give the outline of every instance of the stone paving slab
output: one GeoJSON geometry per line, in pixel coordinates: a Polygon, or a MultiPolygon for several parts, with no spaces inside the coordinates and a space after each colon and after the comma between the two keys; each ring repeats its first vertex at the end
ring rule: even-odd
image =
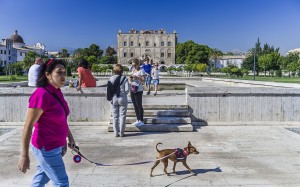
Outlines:
{"type": "MultiPolygon", "coordinates": [[[[112,133],[107,132],[107,127],[103,126],[71,126],[74,136],[83,154],[92,160],[99,162],[111,164],[123,164],[144,161],[155,160],[154,145],[158,142],[162,142],[158,149],[184,147],[189,140],[199,151],[200,155],[192,155],[188,157],[188,164],[197,174],[196,176],[190,175],[180,162],[176,168],[178,175],[164,176],[162,163],[154,171],[154,177],[148,176],[153,163],[141,165],[100,167],[83,160],[78,164],[73,163],[73,156],[69,150],[64,158],[70,182],[70,186],[79,187],[85,186],[89,187],[104,186],[224,186],[299,186],[300,182],[300,135],[282,127],[258,126],[208,126],[202,127],[196,132],[165,133],[145,132],[127,132],[125,138],[115,138],[112,133]]],[[[29,186],[33,175],[35,173],[37,164],[30,151],[31,163],[31,169],[24,175],[16,169],[20,151],[21,136],[22,126],[9,126],[15,130],[9,131],[10,135],[0,140],[0,186],[29,186]]],[[[167,171],[171,171],[172,166],[170,162],[167,171]]],[[[3,132],[7,128],[1,125],[3,132]]],[[[300,128],[300,126],[295,126],[291,128],[300,128]]]]}

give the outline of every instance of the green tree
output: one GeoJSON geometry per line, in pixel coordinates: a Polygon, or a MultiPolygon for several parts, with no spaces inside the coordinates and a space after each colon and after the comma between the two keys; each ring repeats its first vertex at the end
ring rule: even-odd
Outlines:
{"type": "Polygon", "coordinates": [[[208,64],[211,50],[208,46],[204,45],[197,44],[191,40],[186,42],[177,44],[176,49],[176,63],[179,64],[188,64],[203,63],[208,64]]]}
{"type": "Polygon", "coordinates": [[[216,67],[217,61],[220,60],[223,55],[223,52],[222,51],[215,48],[213,48],[212,50],[211,48],[210,57],[214,60],[214,64],[212,65],[210,64],[211,67],[216,67]]]}
{"type": "Polygon", "coordinates": [[[89,63],[91,67],[93,64],[97,64],[98,62],[97,57],[92,55],[87,57],[86,58],[86,59],[89,63]]]}
{"type": "Polygon", "coordinates": [[[113,48],[109,46],[108,47],[106,50],[106,56],[110,56],[111,57],[115,55],[116,53],[117,55],[117,53],[114,48],[113,48]]]}
{"type": "Polygon", "coordinates": [[[272,55],[270,54],[266,54],[261,56],[260,56],[258,60],[258,63],[260,67],[264,70],[264,74],[266,77],[266,71],[269,70],[272,62],[272,55]]]}
{"type": "Polygon", "coordinates": [[[24,67],[25,69],[29,69],[30,67],[34,62],[36,57],[38,56],[36,52],[32,51],[29,51],[24,58],[23,63],[24,63],[24,67]]]}
{"type": "Polygon", "coordinates": [[[294,53],[289,53],[286,57],[282,57],[282,69],[288,71],[289,75],[289,78],[291,74],[290,73],[297,70],[297,69],[296,65],[299,60],[300,60],[299,57],[299,53],[297,52],[292,52],[294,53]]]}
{"type": "Polygon", "coordinates": [[[59,52],[60,59],[61,58],[67,58],[71,55],[70,54],[66,48],[62,48],[61,52],[59,52]]]}
{"type": "Polygon", "coordinates": [[[95,44],[91,44],[88,49],[88,56],[95,56],[96,58],[100,58],[103,54],[103,50],[101,50],[99,46],[95,44]]]}

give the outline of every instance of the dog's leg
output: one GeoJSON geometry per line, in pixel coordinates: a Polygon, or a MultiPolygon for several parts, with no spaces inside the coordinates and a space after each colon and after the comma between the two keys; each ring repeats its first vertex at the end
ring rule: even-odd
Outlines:
{"type": "Polygon", "coordinates": [[[177,161],[175,161],[173,167],[173,173],[177,173],[175,171],[175,166],[176,168],[177,161]]]}
{"type": "Polygon", "coordinates": [[[153,177],[152,173],[154,169],[160,162],[161,161],[157,160],[154,165],[151,169],[151,171],[150,176],[153,177]]]}
{"type": "Polygon", "coordinates": [[[185,167],[192,173],[197,174],[193,172],[189,167],[186,162],[187,161],[184,161],[182,162],[185,167]]]}
{"type": "Polygon", "coordinates": [[[168,177],[170,175],[167,171],[168,163],[168,159],[163,159],[162,161],[164,164],[164,171],[166,175],[167,173],[168,177]]]}

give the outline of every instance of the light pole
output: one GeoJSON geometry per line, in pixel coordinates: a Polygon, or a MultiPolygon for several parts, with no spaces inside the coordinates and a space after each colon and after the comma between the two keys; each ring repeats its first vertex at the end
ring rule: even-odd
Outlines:
{"type": "Polygon", "coordinates": [[[256,51],[256,47],[254,50],[254,61],[253,70],[254,74],[253,77],[255,81],[256,68],[256,63],[255,59],[256,51]]]}

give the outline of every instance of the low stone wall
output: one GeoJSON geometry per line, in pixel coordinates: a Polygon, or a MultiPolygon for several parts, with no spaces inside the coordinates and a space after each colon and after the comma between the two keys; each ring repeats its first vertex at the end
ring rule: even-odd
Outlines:
{"type": "Polygon", "coordinates": [[[187,87],[187,103],[192,116],[193,125],[234,125],[232,124],[245,125],[249,124],[256,125],[267,125],[296,124],[300,123],[300,89],[286,89],[264,88],[252,87],[248,88],[230,87],[197,87],[187,87]]]}
{"type": "MultiPolygon", "coordinates": [[[[109,102],[106,99],[106,93],[105,88],[101,87],[93,88],[89,88],[83,89],[84,93],[77,92],[75,88],[64,87],[62,90],[67,101],[71,112],[68,118],[68,121],[75,122],[83,122],[87,121],[92,122],[98,122],[109,121],[110,113],[111,111],[109,102]]],[[[26,117],[27,110],[29,97],[36,88],[24,87],[6,88],[0,88],[0,122],[24,122],[26,117]]]]}

